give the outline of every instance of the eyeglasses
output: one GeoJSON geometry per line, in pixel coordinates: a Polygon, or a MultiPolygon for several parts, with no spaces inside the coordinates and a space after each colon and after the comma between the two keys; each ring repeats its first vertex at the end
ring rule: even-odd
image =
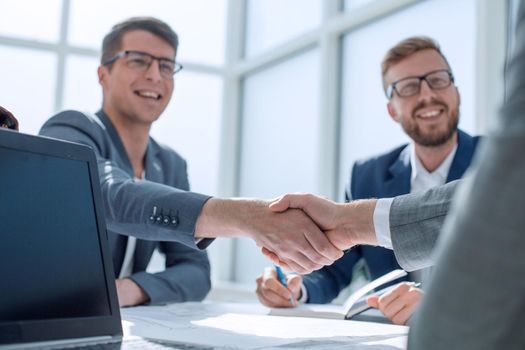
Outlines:
{"type": "Polygon", "coordinates": [[[18,130],[18,122],[16,118],[14,117],[12,113],[0,106],[0,128],[5,128],[14,130],[18,130]]]}
{"type": "Polygon", "coordinates": [[[182,70],[183,66],[168,58],[157,57],[148,53],[139,51],[128,50],[117,53],[117,54],[103,63],[104,66],[110,65],[119,59],[124,58],[127,66],[131,69],[138,71],[143,72],[149,69],[154,60],[159,61],[159,72],[163,79],[169,80],[173,79],[173,75],[182,70]]]}
{"type": "Polygon", "coordinates": [[[424,79],[432,90],[437,90],[444,89],[450,86],[454,82],[454,78],[452,74],[449,70],[444,69],[430,72],[422,76],[410,77],[399,80],[393,83],[387,88],[386,93],[387,99],[392,99],[394,91],[401,97],[410,97],[420,93],[421,83],[424,79]]]}

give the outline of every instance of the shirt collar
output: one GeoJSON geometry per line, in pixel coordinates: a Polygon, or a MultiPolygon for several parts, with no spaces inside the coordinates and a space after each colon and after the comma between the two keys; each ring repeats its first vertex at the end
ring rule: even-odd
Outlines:
{"type": "Polygon", "coordinates": [[[452,150],[441,164],[436,170],[431,173],[426,170],[417,156],[415,152],[415,146],[413,142],[409,145],[410,149],[410,153],[411,175],[411,180],[413,181],[419,176],[429,177],[432,176],[438,177],[443,180],[443,184],[445,182],[449,172],[455,155],[457,150],[458,145],[456,144],[452,150]]]}

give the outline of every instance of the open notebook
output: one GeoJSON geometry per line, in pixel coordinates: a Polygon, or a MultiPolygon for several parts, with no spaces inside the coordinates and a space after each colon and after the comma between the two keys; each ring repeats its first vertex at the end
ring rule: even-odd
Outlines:
{"type": "MultiPolygon", "coordinates": [[[[317,318],[344,319],[349,319],[353,316],[369,308],[364,297],[373,290],[387,283],[407,275],[406,271],[399,269],[390,272],[370,282],[350,295],[343,305],[323,304],[302,304],[294,308],[274,308],[270,310],[270,315],[279,316],[310,317],[317,318]]],[[[381,294],[390,290],[393,286],[380,291],[381,294]]]]}

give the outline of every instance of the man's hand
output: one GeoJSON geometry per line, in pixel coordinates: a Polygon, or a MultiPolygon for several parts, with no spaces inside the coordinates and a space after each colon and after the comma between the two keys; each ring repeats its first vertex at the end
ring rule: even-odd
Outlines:
{"type": "Polygon", "coordinates": [[[263,247],[277,256],[287,270],[303,273],[308,273],[331,264],[342,256],[342,251],[338,249],[328,240],[323,231],[301,210],[289,210],[281,213],[270,211],[268,202],[260,200],[242,199],[218,199],[212,198],[205,205],[197,222],[195,236],[199,237],[234,236],[247,236],[253,239],[259,247],[263,247]]]}
{"type": "MultiPolygon", "coordinates": [[[[338,204],[329,200],[309,194],[287,194],[278,199],[269,206],[271,210],[277,212],[284,212],[289,209],[302,209],[325,233],[328,238],[334,246],[341,250],[346,250],[357,244],[363,244],[376,245],[377,243],[373,221],[373,214],[376,203],[376,199],[355,201],[345,204],[338,204]]],[[[262,251],[275,263],[280,264],[278,255],[274,254],[267,247],[262,251]]]]}
{"type": "Polygon", "coordinates": [[[376,296],[372,296],[367,299],[367,302],[370,306],[378,309],[395,324],[402,325],[406,325],[409,319],[423,296],[423,291],[420,289],[413,286],[409,283],[403,283],[389,292],[384,294],[380,297],[376,296]]]}
{"type": "Polygon", "coordinates": [[[143,291],[141,287],[137,285],[134,281],[128,278],[124,278],[122,279],[116,279],[116,285],[119,304],[120,307],[133,306],[142,304],[148,302],[149,298],[147,294],[143,291]]]}
{"type": "Polygon", "coordinates": [[[308,216],[312,218],[323,231],[333,230],[337,228],[337,225],[339,210],[336,203],[327,199],[310,194],[286,194],[273,201],[270,205],[270,209],[275,212],[283,212],[289,209],[302,209],[308,216]]]}
{"type": "Polygon", "coordinates": [[[301,296],[301,291],[302,277],[299,275],[287,275],[286,277],[288,289],[283,286],[278,279],[275,269],[271,267],[266,267],[263,274],[256,279],[257,285],[256,293],[259,300],[262,304],[268,307],[293,307],[297,305],[297,301],[301,296]],[[291,295],[296,302],[292,305],[290,301],[291,295]]]}

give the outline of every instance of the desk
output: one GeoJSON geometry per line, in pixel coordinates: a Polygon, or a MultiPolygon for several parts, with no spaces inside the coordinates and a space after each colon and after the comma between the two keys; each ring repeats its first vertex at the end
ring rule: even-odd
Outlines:
{"type": "Polygon", "coordinates": [[[296,349],[306,349],[315,350],[338,349],[389,350],[405,349],[408,327],[364,322],[293,317],[268,316],[268,309],[258,304],[243,304],[208,302],[200,303],[192,302],[162,306],[146,306],[121,309],[125,336],[131,335],[149,338],[183,342],[204,345],[211,345],[226,349],[273,349],[277,350],[296,349]]]}

